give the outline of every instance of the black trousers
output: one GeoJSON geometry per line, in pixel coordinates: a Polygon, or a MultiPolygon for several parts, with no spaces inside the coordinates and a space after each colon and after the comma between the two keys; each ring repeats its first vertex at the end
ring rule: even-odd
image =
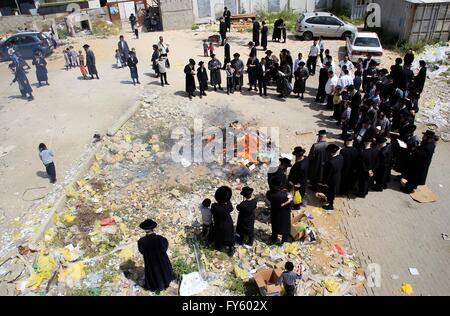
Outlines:
{"type": "Polygon", "coordinates": [[[48,163],[50,164],[45,165],[46,169],[46,171],[50,179],[50,182],[53,183],[56,181],[56,171],[54,162],[48,163]]]}
{"type": "Polygon", "coordinates": [[[237,239],[238,243],[242,245],[247,239],[247,243],[245,244],[251,245],[253,244],[254,238],[254,234],[248,234],[250,235],[241,234],[237,239]]]}
{"type": "Polygon", "coordinates": [[[322,103],[325,101],[326,95],[325,88],[324,86],[320,86],[319,85],[317,94],[316,96],[316,100],[314,101],[322,103]]]}
{"type": "Polygon", "coordinates": [[[283,284],[285,291],[285,296],[295,296],[295,289],[296,289],[295,285],[291,285],[283,284]]]}
{"type": "Polygon", "coordinates": [[[329,186],[326,193],[327,201],[330,206],[334,206],[335,194],[336,189],[335,188],[334,186],[332,187],[329,186]]]}
{"type": "Polygon", "coordinates": [[[329,109],[332,109],[333,107],[333,95],[327,95],[327,103],[326,107],[329,109]]]}
{"type": "Polygon", "coordinates": [[[267,82],[265,78],[263,77],[258,79],[259,93],[261,95],[267,96],[267,82]]]}
{"type": "Polygon", "coordinates": [[[227,77],[227,93],[233,93],[234,89],[234,78],[232,77],[227,77]]]}
{"type": "Polygon", "coordinates": [[[320,55],[320,60],[323,65],[324,58],[323,53],[324,53],[324,49],[320,49],[320,53],[319,57],[320,55]]]}
{"type": "Polygon", "coordinates": [[[168,84],[167,79],[167,73],[160,73],[160,77],[161,85],[168,84]]]}
{"type": "Polygon", "coordinates": [[[309,56],[307,62],[307,67],[309,71],[310,74],[315,74],[317,63],[318,56],[309,56]]]}
{"type": "Polygon", "coordinates": [[[358,192],[361,197],[363,197],[367,196],[369,189],[369,188],[373,183],[373,177],[369,177],[369,175],[360,175],[358,182],[359,192],[358,192]]]}

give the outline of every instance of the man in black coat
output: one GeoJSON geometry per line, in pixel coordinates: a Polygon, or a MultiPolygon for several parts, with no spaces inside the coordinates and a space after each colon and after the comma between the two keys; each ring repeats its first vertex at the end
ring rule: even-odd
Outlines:
{"type": "Polygon", "coordinates": [[[356,125],[358,120],[359,112],[362,100],[362,97],[360,92],[355,90],[354,86],[350,84],[347,88],[350,98],[351,116],[350,114],[349,129],[353,131],[356,127],[356,125]]]}
{"type": "Polygon", "coordinates": [[[361,121],[359,126],[357,127],[355,135],[356,139],[355,140],[355,147],[362,149],[364,148],[364,139],[372,139],[372,142],[375,138],[377,133],[376,128],[372,126],[370,121],[368,117],[364,117],[361,121]]]}
{"type": "Polygon", "coordinates": [[[234,253],[234,246],[235,242],[233,221],[231,215],[230,215],[233,210],[233,207],[230,201],[232,195],[232,191],[229,187],[223,186],[216,190],[215,194],[215,198],[217,202],[211,205],[211,212],[213,216],[214,228],[214,236],[215,246],[217,250],[221,251],[225,245],[228,249],[228,255],[231,257],[234,253]]]}
{"type": "Polygon", "coordinates": [[[401,77],[399,84],[399,88],[404,92],[407,90],[409,90],[412,85],[412,83],[414,78],[414,74],[412,70],[411,71],[411,66],[405,64],[402,72],[401,77]]]}
{"type": "Polygon", "coordinates": [[[223,69],[226,69],[226,65],[231,62],[231,58],[230,45],[228,42],[228,41],[225,37],[224,42],[224,60],[223,69]]]}
{"type": "Polygon", "coordinates": [[[224,7],[224,10],[223,17],[225,21],[228,31],[231,32],[231,11],[226,7],[224,7]]]}
{"type": "Polygon", "coordinates": [[[408,49],[404,57],[404,64],[407,66],[411,66],[413,63],[415,58],[412,49],[408,49]]]}
{"type": "Polygon", "coordinates": [[[124,37],[122,34],[119,38],[118,47],[119,53],[121,57],[122,61],[122,68],[126,66],[127,66],[127,62],[129,55],[130,51],[129,47],[127,43],[124,39],[124,37]]]}
{"type": "Polygon", "coordinates": [[[318,134],[318,139],[316,143],[311,147],[308,157],[309,157],[309,163],[308,178],[310,182],[310,189],[317,192],[317,185],[322,179],[323,173],[323,169],[324,165],[328,158],[328,154],[326,150],[328,144],[326,136],[327,132],[324,130],[320,130],[318,134]]]}
{"type": "Polygon", "coordinates": [[[270,241],[272,243],[276,243],[278,240],[278,235],[282,235],[281,243],[287,242],[289,238],[291,231],[291,209],[290,205],[292,201],[292,199],[288,197],[288,192],[284,190],[285,186],[283,179],[279,176],[275,176],[271,178],[270,187],[272,188],[267,192],[266,197],[270,201],[271,219],[272,233],[270,241]]]}
{"type": "Polygon", "coordinates": [[[326,190],[327,204],[323,206],[323,209],[330,211],[334,211],[334,203],[335,195],[339,192],[339,188],[341,181],[341,174],[344,163],[344,158],[338,154],[340,147],[334,144],[329,144],[326,149],[330,157],[324,166],[324,174],[322,183],[326,185],[327,189],[326,190]]]}
{"type": "Polygon", "coordinates": [[[410,156],[407,163],[406,179],[408,181],[403,191],[407,193],[412,193],[420,185],[425,185],[430,165],[435,151],[436,145],[437,137],[433,131],[429,130],[424,133],[421,143],[417,148],[413,148],[410,156]]]}
{"type": "Polygon", "coordinates": [[[253,23],[252,34],[253,32],[253,41],[256,47],[260,45],[260,32],[261,26],[260,24],[256,19],[253,23]]]}
{"type": "Polygon", "coordinates": [[[299,190],[302,198],[302,205],[306,204],[305,200],[307,183],[308,174],[309,166],[309,158],[305,155],[306,151],[301,147],[295,147],[293,153],[292,153],[295,157],[295,162],[291,169],[289,173],[288,180],[293,185],[295,190],[299,190]]]}
{"type": "Polygon", "coordinates": [[[427,75],[427,72],[426,63],[424,60],[420,60],[419,63],[420,64],[420,68],[419,72],[416,77],[415,75],[414,82],[414,90],[420,95],[423,91],[427,75]]]}
{"type": "Polygon", "coordinates": [[[248,237],[248,242],[246,243],[249,247],[253,245],[254,237],[255,212],[257,205],[257,201],[254,199],[252,199],[253,189],[245,185],[240,194],[244,197],[244,201],[237,205],[238,216],[236,228],[236,232],[239,236],[238,243],[242,245],[245,241],[246,237],[248,237]]]}
{"type": "Polygon", "coordinates": [[[227,29],[228,29],[227,25],[224,21],[223,17],[222,17],[218,20],[220,21],[219,28],[219,32],[221,36],[222,41],[221,42],[221,46],[224,46],[224,41],[226,38],[227,29]]]}
{"type": "Polygon", "coordinates": [[[264,51],[268,50],[267,49],[267,45],[268,31],[269,31],[265,21],[262,22],[261,37],[261,46],[262,46],[264,51]]]}
{"type": "Polygon", "coordinates": [[[262,58],[260,63],[258,63],[257,68],[257,78],[259,91],[259,95],[262,96],[262,95],[267,96],[267,86],[269,78],[269,74],[270,70],[267,66],[266,58],[262,58]]]}
{"type": "Polygon", "coordinates": [[[340,192],[341,195],[348,196],[354,187],[358,178],[358,174],[360,158],[360,151],[356,148],[352,146],[353,139],[353,135],[347,134],[344,140],[344,148],[340,150],[340,154],[343,158],[344,162],[342,170],[342,175],[341,179],[340,192]]]}
{"type": "Polygon", "coordinates": [[[138,250],[144,256],[145,274],[145,282],[144,289],[158,292],[167,289],[174,278],[171,264],[167,254],[168,246],[169,245],[167,239],[154,233],[157,223],[152,220],[148,219],[140,224],[140,228],[145,231],[146,235],[138,240],[138,250]]]}
{"type": "Polygon", "coordinates": [[[281,179],[283,187],[286,187],[287,182],[287,178],[286,173],[287,169],[292,166],[291,162],[292,161],[287,158],[280,158],[279,161],[280,163],[276,171],[271,173],[268,173],[268,181],[269,189],[272,189],[271,184],[271,178],[275,176],[279,177],[281,179]]]}
{"type": "Polygon", "coordinates": [[[328,80],[329,79],[328,74],[329,67],[331,67],[331,63],[327,62],[325,66],[320,69],[319,74],[319,83],[317,95],[315,101],[316,102],[320,103],[324,103],[325,102],[326,94],[325,87],[328,80]]]}
{"type": "Polygon", "coordinates": [[[371,147],[373,140],[372,138],[364,138],[363,141],[365,148],[361,152],[360,166],[358,183],[359,191],[357,196],[363,198],[367,196],[369,188],[372,184],[374,180],[375,170],[377,169],[379,160],[379,153],[377,149],[371,147]]]}
{"type": "Polygon", "coordinates": [[[391,66],[391,73],[390,71],[391,78],[393,81],[393,85],[394,89],[399,87],[401,78],[402,77],[403,69],[402,65],[403,61],[401,58],[396,58],[396,60],[395,65],[391,66]]]}
{"type": "Polygon", "coordinates": [[[376,191],[382,192],[385,189],[387,189],[387,183],[389,182],[391,175],[392,164],[393,158],[392,149],[390,144],[387,144],[387,138],[379,136],[376,141],[379,152],[379,161],[377,169],[375,171],[375,181],[376,183],[374,189],[376,191]]]}

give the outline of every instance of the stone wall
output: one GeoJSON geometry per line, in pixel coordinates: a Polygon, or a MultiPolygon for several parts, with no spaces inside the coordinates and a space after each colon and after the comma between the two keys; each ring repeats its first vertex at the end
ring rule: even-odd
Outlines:
{"type": "Polygon", "coordinates": [[[192,0],[161,0],[161,11],[163,26],[164,31],[165,30],[190,29],[194,23],[194,16],[193,11],[192,0]]]}

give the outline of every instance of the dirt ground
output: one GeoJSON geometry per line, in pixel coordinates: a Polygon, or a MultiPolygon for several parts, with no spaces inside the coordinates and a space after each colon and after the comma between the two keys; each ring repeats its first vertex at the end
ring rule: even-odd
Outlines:
{"type": "MultiPolygon", "coordinates": [[[[90,44],[96,55],[100,80],[88,81],[79,80],[79,70],[62,71],[64,61],[59,51],[49,59],[49,79],[52,86],[35,89],[35,101],[29,102],[16,98],[18,91],[17,85],[9,86],[9,80],[0,81],[0,123],[2,130],[0,137],[2,147],[15,146],[7,155],[1,158],[1,176],[4,180],[0,195],[0,206],[4,216],[3,223],[23,214],[32,203],[21,198],[26,189],[37,187],[46,187],[32,193],[38,197],[50,191],[52,187],[42,175],[43,169],[37,154],[37,143],[44,141],[54,150],[59,181],[63,180],[63,175],[76,166],[79,159],[95,132],[103,134],[140,95],[143,90],[151,91],[158,90],[165,95],[165,100],[184,103],[187,111],[194,117],[202,118],[211,125],[223,126],[234,120],[250,122],[259,127],[279,127],[281,151],[288,153],[297,145],[310,146],[314,140],[301,134],[327,128],[333,134],[340,132],[328,118],[332,114],[314,102],[319,75],[309,78],[304,102],[292,97],[287,100],[279,100],[271,87],[268,97],[261,98],[254,92],[243,92],[228,96],[223,92],[209,91],[207,97],[190,101],[185,97],[183,68],[189,59],[208,61],[203,55],[202,40],[211,34],[187,30],[163,32],[164,37],[171,47],[169,56],[172,66],[168,73],[169,86],[159,88],[159,81],[150,76],[151,46],[161,34],[153,33],[142,34],[139,40],[133,39],[130,33],[125,34],[130,47],[136,47],[142,85],[134,87],[130,82],[128,69],[114,69],[114,51],[117,46],[117,38],[96,39],[92,38],[76,39],[74,45],[77,49],[86,42],[90,44]]],[[[447,143],[441,143],[430,171],[430,188],[440,195],[440,201],[431,205],[419,205],[408,196],[393,189],[380,194],[371,193],[366,200],[339,201],[340,208],[333,217],[336,228],[336,240],[343,242],[341,227],[345,227],[351,244],[368,263],[374,262],[382,264],[383,274],[383,285],[373,293],[400,295],[399,288],[402,282],[411,282],[417,289],[415,294],[450,294],[449,276],[446,268],[450,262],[448,241],[442,241],[439,234],[448,232],[450,217],[445,207],[448,197],[445,193],[450,184],[445,176],[447,164],[442,163],[450,149],[447,143]],[[406,269],[415,265],[421,273],[420,277],[411,277],[406,269]],[[402,222],[406,215],[409,221],[409,226],[402,222]],[[392,273],[400,275],[400,279],[391,278],[392,273]]],[[[283,48],[289,49],[294,57],[301,51],[306,56],[311,43],[295,40],[291,36],[286,44],[269,43],[269,48],[277,54],[283,48]]],[[[232,32],[230,36],[232,53],[239,52],[245,63],[249,52],[246,45],[251,35],[232,32]]],[[[335,58],[343,55],[345,42],[338,40],[328,40],[326,44],[335,58]]],[[[397,55],[386,51],[382,66],[389,67],[397,55]]],[[[4,62],[0,67],[1,78],[11,78],[4,62]]],[[[223,49],[215,48],[219,59],[223,61],[223,49]]],[[[36,82],[32,70],[29,75],[30,82],[36,82]]],[[[258,50],[258,58],[264,55],[258,50]]],[[[170,101],[165,106],[171,107],[170,101]]]]}

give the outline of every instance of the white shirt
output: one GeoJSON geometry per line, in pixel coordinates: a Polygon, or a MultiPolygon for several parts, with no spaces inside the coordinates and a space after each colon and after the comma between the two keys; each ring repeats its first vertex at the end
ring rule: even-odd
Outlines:
{"type": "Polygon", "coordinates": [[[302,60],[305,64],[306,66],[306,61],[303,59],[301,59],[301,60],[297,58],[298,59],[295,59],[294,63],[294,67],[293,72],[295,72],[299,67],[300,62],[302,62],[302,60]]]}
{"type": "Polygon", "coordinates": [[[349,75],[343,75],[338,81],[338,85],[344,88],[348,86],[353,85],[353,80],[351,76],[349,75]]]}
{"type": "Polygon", "coordinates": [[[330,68],[329,66],[328,71],[334,71],[332,72],[336,75],[337,74],[335,64],[333,63],[331,63],[330,68]]]}
{"type": "Polygon", "coordinates": [[[169,46],[169,44],[165,42],[161,43],[162,42],[158,42],[158,48],[160,52],[160,54],[167,54],[167,50],[169,46]]]}
{"type": "Polygon", "coordinates": [[[210,225],[212,222],[212,216],[211,209],[208,207],[203,206],[203,204],[200,204],[199,208],[201,212],[202,218],[202,223],[205,225],[210,225]]]}
{"type": "MultiPolygon", "coordinates": [[[[348,60],[346,63],[344,60],[342,60],[339,62],[339,66],[342,70],[343,66],[347,66],[347,70],[348,69],[350,75],[352,75],[352,72],[354,68],[354,66],[352,62],[348,60]]],[[[342,71],[341,76],[343,76],[343,72],[342,71]]]]}
{"type": "Polygon", "coordinates": [[[324,50],[325,48],[325,41],[321,40],[319,43],[319,46],[321,50],[324,50]]]}
{"type": "Polygon", "coordinates": [[[312,45],[310,49],[310,51],[309,56],[313,57],[317,57],[319,55],[320,51],[320,47],[317,45],[312,45]]]}
{"type": "Polygon", "coordinates": [[[333,93],[333,89],[337,86],[338,81],[338,77],[335,75],[331,78],[329,78],[327,82],[325,87],[325,91],[327,95],[331,95],[333,93]]]}

